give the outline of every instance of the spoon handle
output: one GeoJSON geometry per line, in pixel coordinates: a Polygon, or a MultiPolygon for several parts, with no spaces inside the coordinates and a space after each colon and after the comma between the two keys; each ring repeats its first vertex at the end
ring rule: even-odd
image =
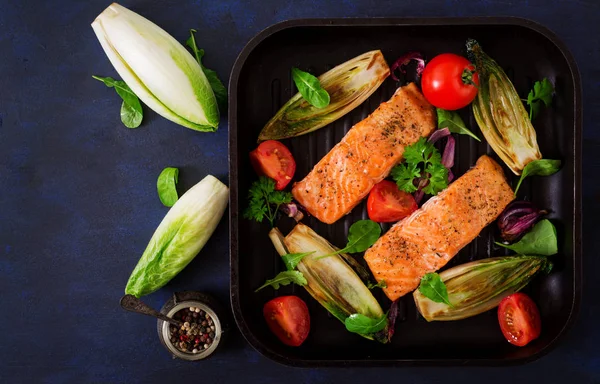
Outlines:
{"type": "Polygon", "coordinates": [[[170,323],[182,327],[183,323],[177,320],[171,318],[162,314],[146,304],[134,296],[129,294],[126,294],[121,298],[120,303],[121,307],[125,310],[142,314],[155,317],[170,323]]]}

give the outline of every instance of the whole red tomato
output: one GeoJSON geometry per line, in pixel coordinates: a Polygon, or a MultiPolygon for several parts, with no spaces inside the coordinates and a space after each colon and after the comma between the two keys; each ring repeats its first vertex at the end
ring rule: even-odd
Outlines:
{"type": "Polygon", "coordinates": [[[475,70],[475,68],[465,57],[450,53],[445,53],[435,57],[426,65],[422,75],[421,86],[424,95],[429,102],[436,107],[447,110],[456,110],[464,107],[471,103],[477,94],[479,82],[479,77],[475,70]]]}

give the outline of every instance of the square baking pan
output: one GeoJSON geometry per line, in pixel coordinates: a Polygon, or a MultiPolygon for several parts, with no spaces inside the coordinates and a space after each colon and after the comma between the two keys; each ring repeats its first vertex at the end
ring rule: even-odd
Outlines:
{"type": "MultiPolygon", "coordinates": [[[[251,40],[240,54],[232,70],[229,91],[230,236],[231,297],[235,321],[247,341],[262,354],[280,363],[296,366],[506,365],[531,361],[547,353],[567,331],[577,313],[581,297],[581,85],[578,70],[570,53],[550,30],[525,18],[454,18],[310,19],[286,21],[267,28],[251,40]],[[265,289],[255,294],[255,289],[285,268],[268,237],[269,224],[245,220],[241,214],[247,205],[247,195],[251,182],[257,178],[249,162],[249,152],[256,147],[258,135],[264,125],[296,91],[290,72],[293,66],[319,74],[364,52],[379,48],[390,65],[400,56],[410,51],[420,51],[426,59],[445,52],[464,54],[466,38],[476,38],[489,55],[503,67],[524,98],[535,81],[547,77],[555,84],[556,92],[551,108],[546,108],[534,122],[543,158],[562,159],[562,171],[551,177],[533,177],[525,180],[520,194],[551,212],[548,217],[557,227],[560,253],[552,257],[554,268],[549,275],[536,277],[525,289],[540,308],[543,329],[540,337],[521,349],[507,343],[500,332],[495,309],[462,321],[428,323],[418,314],[411,294],[400,299],[396,332],[390,344],[383,345],[349,332],[301,287],[290,285],[277,290],[265,289]],[[311,334],[301,347],[283,346],[268,329],[261,308],[271,298],[287,294],[299,295],[308,305],[311,318],[311,334]]],[[[351,112],[328,126],[311,133],[283,141],[298,162],[294,181],[300,181],[350,128],[377,108],[380,103],[389,99],[399,84],[388,78],[370,98],[351,112]]],[[[447,264],[446,268],[478,259],[509,254],[495,245],[496,227],[493,223],[447,264]]],[[[364,201],[332,226],[310,217],[302,221],[338,247],[345,245],[348,227],[355,221],[367,217],[364,201]]],[[[464,135],[458,135],[454,174],[459,176],[469,169],[480,155],[488,153],[502,164],[486,142],[479,143],[464,135]]],[[[478,136],[482,136],[468,107],[460,114],[478,136]]],[[[283,216],[278,223],[284,234],[295,225],[291,219],[283,216]]],[[[391,302],[378,289],[374,294],[386,311],[391,302]]],[[[512,187],[518,179],[504,167],[512,187]]],[[[361,263],[363,255],[354,255],[361,263]]]]}

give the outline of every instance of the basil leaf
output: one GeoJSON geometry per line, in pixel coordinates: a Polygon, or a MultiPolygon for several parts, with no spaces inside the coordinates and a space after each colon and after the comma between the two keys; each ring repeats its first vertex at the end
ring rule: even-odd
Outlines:
{"type": "Polygon", "coordinates": [[[342,253],[356,253],[365,251],[367,249],[377,241],[381,234],[381,227],[376,222],[369,220],[359,220],[352,225],[349,229],[348,240],[346,247],[331,253],[316,258],[317,261],[323,258],[342,253]]]}
{"type": "Polygon", "coordinates": [[[292,76],[297,88],[304,99],[309,103],[317,108],[323,108],[329,105],[330,101],[330,96],[327,91],[323,89],[317,77],[314,76],[307,72],[302,71],[296,68],[292,68],[292,76]]]}
{"type": "Polygon", "coordinates": [[[291,284],[289,283],[294,283],[298,285],[303,286],[307,284],[307,280],[301,272],[297,271],[282,271],[272,279],[267,280],[262,286],[254,291],[257,292],[262,289],[268,286],[271,286],[275,289],[279,289],[281,285],[285,286],[291,284]]]}
{"type": "Polygon", "coordinates": [[[227,109],[227,90],[219,78],[215,71],[207,68],[203,65],[202,60],[205,53],[204,49],[199,49],[196,44],[194,35],[197,31],[194,29],[190,29],[190,37],[187,39],[186,44],[193,52],[197,61],[200,65],[216,97],[219,108],[223,111],[227,109]]]}
{"type": "Polygon", "coordinates": [[[306,256],[311,254],[315,252],[313,250],[312,252],[298,253],[294,253],[286,254],[282,256],[282,259],[288,270],[294,270],[302,259],[306,256]]]}
{"type": "Polygon", "coordinates": [[[141,110],[141,104],[139,110],[133,107],[129,104],[123,101],[121,107],[120,114],[121,120],[124,125],[129,128],[135,128],[139,127],[142,121],[143,117],[141,110]]]}
{"type": "Polygon", "coordinates": [[[448,128],[449,132],[468,135],[480,142],[482,141],[472,132],[468,129],[460,116],[457,112],[453,111],[448,111],[437,107],[438,128],[448,128]]]}
{"type": "Polygon", "coordinates": [[[514,195],[516,196],[522,182],[526,177],[531,176],[539,175],[540,176],[548,176],[553,174],[559,171],[561,166],[561,160],[540,159],[529,162],[524,168],[518,183],[515,189],[514,195]]]}
{"type": "Polygon", "coordinates": [[[139,99],[131,89],[127,85],[124,81],[114,79],[110,77],[105,77],[91,76],[95,79],[103,82],[108,88],[114,88],[123,101],[120,112],[121,120],[126,127],[131,128],[136,128],[140,126],[143,118],[143,110],[139,99]]]}
{"type": "Polygon", "coordinates": [[[178,199],[178,193],[177,195],[176,185],[178,181],[178,172],[179,172],[177,168],[169,167],[164,169],[160,174],[157,180],[157,189],[160,201],[167,207],[172,207],[178,199]]]}
{"type": "Polygon", "coordinates": [[[510,245],[506,245],[498,242],[496,244],[512,250],[521,255],[541,255],[550,256],[555,254],[558,252],[556,230],[553,224],[549,220],[545,219],[537,223],[532,230],[523,236],[519,242],[510,245]]]}
{"type": "Polygon", "coordinates": [[[359,220],[352,225],[349,229],[348,240],[346,247],[337,253],[356,253],[365,251],[367,249],[377,241],[381,234],[381,229],[380,225],[370,220],[359,220]]]}
{"type": "Polygon", "coordinates": [[[387,326],[388,322],[387,314],[382,315],[380,318],[374,319],[361,314],[353,314],[346,318],[344,322],[347,330],[350,332],[360,334],[370,334],[378,332],[382,330],[387,326]]]}
{"type": "Polygon", "coordinates": [[[421,280],[419,287],[419,291],[426,297],[435,302],[440,303],[444,303],[452,307],[452,305],[449,300],[446,286],[437,273],[426,273],[421,280]]]}

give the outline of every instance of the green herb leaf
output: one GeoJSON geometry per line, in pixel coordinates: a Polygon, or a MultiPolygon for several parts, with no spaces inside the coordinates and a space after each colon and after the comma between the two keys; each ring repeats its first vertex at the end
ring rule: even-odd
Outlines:
{"type": "Polygon", "coordinates": [[[394,167],[391,172],[391,176],[397,184],[399,189],[404,191],[408,193],[412,193],[417,191],[417,187],[413,181],[421,176],[421,171],[417,164],[402,163],[394,167]]]}
{"type": "Polygon", "coordinates": [[[438,303],[444,303],[452,307],[452,305],[449,300],[446,286],[437,273],[427,273],[421,280],[419,287],[419,291],[425,296],[431,300],[438,303]]]}
{"type": "Polygon", "coordinates": [[[527,99],[527,103],[531,109],[529,115],[531,121],[536,117],[540,110],[543,102],[547,108],[551,105],[554,91],[554,87],[550,81],[546,77],[541,81],[536,81],[533,89],[529,93],[527,99]]]}
{"type": "Polygon", "coordinates": [[[429,194],[434,195],[448,187],[448,169],[444,167],[441,161],[441,155],[435,147],[423,137],[415,143],[406,147],[403,155],[405,162],[394,167],[391,172],[392,177],[400,189],[406,192],[411,193],[417,191],[414,180],[421,177],[429,180],[428,184],[423,188],[423,192],[429,194]]]}
{"type": "Polygon", "coordinates": [[[515,189],[514,195],[516,196],[522,182],[526,177],[531,176],[539,175],[540,176],[548,176],[553,174],[559,171],[562,164],[560,160],[541,159],[529,162],[524,168],[522,172],[521,176],[515,189]]]}
{"type": "Polygon", "coordinates": [[[204,73],[208,80],[217,100],[218,105],[221,110],[227,110],[227,90],[219,78],[215,71],[207,68],[203,65],[202,61],[205,51],[197,47],[194,34],[197,32],[195,29],[190,29],[190,37],[187,39],[186,44],[191,50],[194,54],[197,61],[200,65],[204,73]]]}
{"type": "Polygon", "coordinates": [[[403,156],[406,162],[410,164],[418,165],[423,162],[425,167],[428,164],[432,164],[441,163],[441,154],[437,150],[432,143],[428,141],[425,137],[421,137],[417,142],[413,144],[406,147],[403,156]]]}
{"type": "Polygon", "coordinates": [[[329,105],[330,101],[330,96],[327,91],[323,89],[317,77],[314,76],[307,72],[302,71],[297,68],[292,68],[292,76],[297,88],[304,99],[312,105],[318,108],[323,108],[329,105]]]}
{"type": "Polygon", "coordinates": [[[369,220],[360,220],[352,224],[349,230],[347,246],[337,253],[354,253],[363,252],[376,242],[381,234],[381,229],[380,225],[373,221],[369,220]]]}
{"type": "Polygon", "coordinates": [[[281,191],[275,191],[275,180],[262,176],[256,181],[252,183],[248,196],[249,200],[249,204],[243,214],[244,218],[261,222],[266,217],[269,221],[272,227],[274,226],[274,221],[276,217],[278,208],[281,204],[290,203],[292,199],[292,193],[281,191]]]}
{"type": "Polygon", "coordinates": [[[255,293],[262,289],[268,286],[272,286],[276,290],[283,286],[289,285],[290,283],[294,283],[298,285],[303,286],[307,284],[307,280],[301,272],[297,271],[282,271],[272,279],[267,280],[262,286],[255,290],[255,293]]]}
{"type": "Polygon", "coordinates": [[[93,78],[102,82],[109,88],[114,88],[123,101],[120,112],[121,120],[126,127],[131,128],[136,128],[140,126],[143,118],[143,110],[139,99],[131,89],[127,85],[124,81],[116,80],[110,77],[106,77],[92,76],[93,78]]]}
{"type": "Polygon", "coordinates": [[[381,234],[381,228],[379,224],[370,220],[360,220],[352,224],[353,225],[349,228],[348,241],[346,247],[334,252],[316,258],[317,260],[342,253],[356,253],[365,251],[367,249],[377,241],[381,234]]]}
{"type": "Polygon", "coordinates": [[[437,107],[438,129],[447,128],[452,133],[463,134],[468,135],[480,142],[482,141],[472,132],[468,129],[459,114],[455,111],[448,111],[437,107]]]}
{"type": "Polygon", "coordinates": [[[364,315],[356,313],[349,316],[344,321],[346,328],[349,332],[366,335],[378,332],[382,330],[387,326],[388,322],[387,314],[382,315],[381,317],[376,319],[368,317],[364,315]]]}
{"type": "Polygon", "coordinates": [[[429,176],[429,183],[423,188],[423,192],[424,192],[430,195],[436,195],[448,187],[448,169],[441,164],[429,164],[425,171],[429,176]]]}
{"type": "Polygon", "coordinates": [[[526,234],[516,243],[510,245],[506,245],[498,242],[496,244],[512,250],[521,255],[541,255],[550,256],[555,254],[558,252],[556,230],[553,224],[549,220],[545,219],[539,222],[533,227],[531,231],[526,234]]]}
{"type": "Polygon", "coordinates": [[[172,207],[178,199],[178,193],[177,195],[176,185],[178,181],[178,176],[179,170],[176,168],[169,167],[164,169],[160,174],[157,180],[157,189],[160,201],[167,207],[172,207]]]}
{"type": "Polygon", "coordinates": [[[137,109],[131,105],[123,101],[121,107],[120,114],[121,120],[124,125],[129,128],[136,128],[140,126],[143,118],[143,115],[141,111],[141,104],[139,109],[137,109]]]}
{"type": "Polygon", "coordinates": [[[387,288],[387,284],[386,284],[385,280],[382,280],[376,284],[372,283],[373,282],[368,282],[367,285],[368,289],[381,288],[387,288]]]}
{"type": "Polygon", "coordinates": [[[292,270],[296,269],[297,266],[304,257],[314,253],[314,251],[310,251],[312,252],[298,253],[294,253],[286,254],[282,256],[282,259],[288,270],[292,270]]]}

